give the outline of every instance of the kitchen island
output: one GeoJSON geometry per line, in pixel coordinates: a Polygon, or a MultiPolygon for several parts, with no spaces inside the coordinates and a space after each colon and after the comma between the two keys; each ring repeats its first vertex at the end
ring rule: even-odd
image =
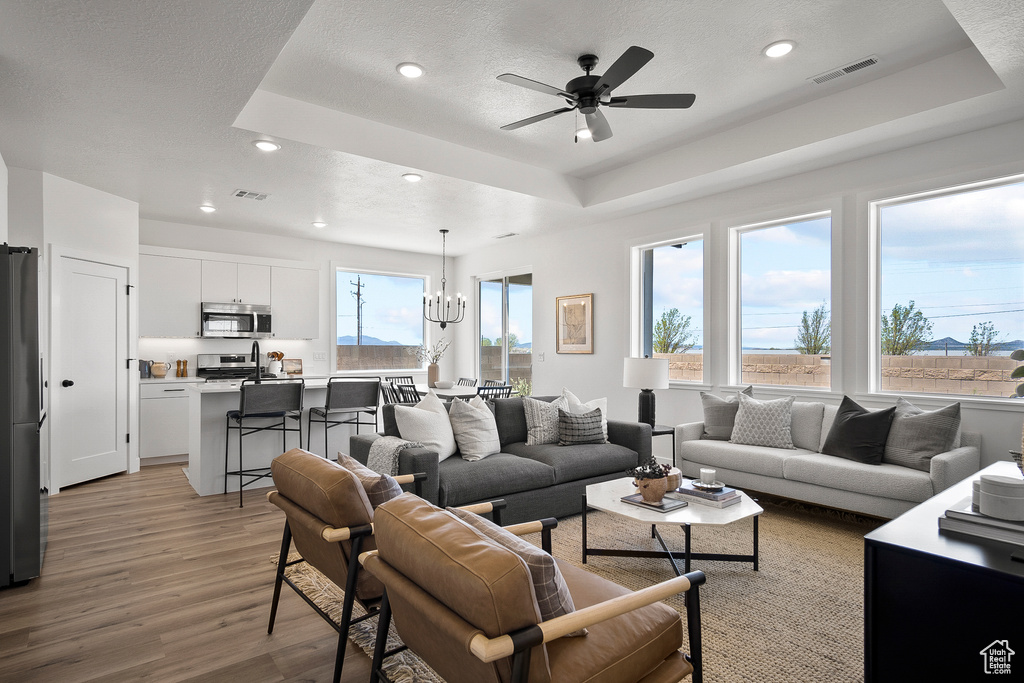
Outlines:
{"type": "MultiPolygon", "coordinates": [[[[224,466],[226,431],[226,413],[239,407],[241,383],[218,383],[185,384],[189,400],[189,435],[188,466],[185,472],[192,487],[201,496],[224,494],[224,466]]],[[[281,432],[265,432],[246,436],[244,440],[245,469],[268,467],[272,459],[283,453],[281,432]]],[[[324,375],[304,375],[305,386],[302,423],[303,443],[298,443],[298,433],[288,432],[287,448],[304,446],[307,414],[309,406],[324,406],[328,377],[324,375]]],[[[228,459],[228,470],[238,470],[238,448],[236,431],[232,437],[228,459]]],[[[271,487],[273,483],[269,476],[246,488],[271,487]]],[[[226,490],[238,492],[238,476],[231,476],[226,490]]],[[[319,440],[322,445],[322,435],[319,440]]]]}

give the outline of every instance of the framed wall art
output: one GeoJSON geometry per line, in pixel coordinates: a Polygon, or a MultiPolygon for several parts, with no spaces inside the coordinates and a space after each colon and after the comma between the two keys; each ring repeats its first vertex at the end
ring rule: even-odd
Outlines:
{"type": "Polygon", "coordinates": [[[594,353],[593,336],[593,293],[570,296],[556,297],[556,353],[573,353],[590,354],[594,353]]]}

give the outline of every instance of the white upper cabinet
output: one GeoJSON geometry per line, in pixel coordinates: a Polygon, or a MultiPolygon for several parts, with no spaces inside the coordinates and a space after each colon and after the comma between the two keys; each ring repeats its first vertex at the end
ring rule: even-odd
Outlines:
{"type": "Polygon", "coordinates": [[[274,337],[282,339],[319,339],[319,271],[315,270],[273,266],[272,271],[272,309],[274,337]]]}
{"type": "Polygon", "coordinates": [[[202,300],[208,302],[224,303],[271,304],[271,266],[208,260],[202,260],[202,300]]]}
{"type": "Polygon", "coordinates": [[[201,283],[203,262],[197,259],[139,254],[139,335],[145,337],[198,337],[199,333],[202,295],[201,283]]]}

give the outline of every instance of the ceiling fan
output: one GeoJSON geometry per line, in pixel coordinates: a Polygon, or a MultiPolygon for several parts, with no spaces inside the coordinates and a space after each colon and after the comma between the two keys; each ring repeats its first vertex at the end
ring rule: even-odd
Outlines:
{"type": "Polygon", "coordinates": [[[501,127],[502,130],[514,130],[550,118],[559,114],[576,110],[585,115],[587,126],[594,141],[598,142],[612,137],[612,131],[605,116],[599,110],[599,106],[633,108],[664,109],[688,109],[695,101],[695,94],[654,94],[612,97],[611,92],[630,78],[654,57],[653,52],[637,46],[631,46],[600,76],[590,74],[598,62],[598,57],[589,53],[581,56],[576,61],[587,74],[570,80],[562,89],[510,73],[498,75],[497,79],[509,83],[565,99],[568,106],[524,119],[501,127]]]}

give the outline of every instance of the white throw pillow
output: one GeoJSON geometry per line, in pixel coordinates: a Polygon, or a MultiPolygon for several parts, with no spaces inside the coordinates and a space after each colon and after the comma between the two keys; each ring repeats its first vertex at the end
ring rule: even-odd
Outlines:
{"type": "Polygon", "coordinates": [[[500,452],[500,442],[494,416],[484,400],[476,395],[468,402],[457,399],[453,399],[449,413],[450,424],[462,458],[468,461],[475,461],[500,452]]]}
{"type": "Polygon", "coordinates": [[[772,400],[760,401],[739,392],[739,405],[730,441],[731,443],[790,449],[794,449],[791,430],[793,396],[772,400]]]}
{"type": "Polygon", "coordinates": [[[566,402],[569,408],[563,408],[568,412],[576,414],[581,414],[589,412],[595,409],[600,409],[601,413],[603,437],[606,443],[608,439],[607,402],[607,397],[592,400],[584,403],[574,394],[563,386],[562,397],[566,402]]]}
{"type": "Polygon", "coordinates": [[[440,462],[456,452],[456,442],[447,411],[439,398],[431,392],[414,406],[395,405],[395,418],[402,439],[422,443],[425,449],[437,451],[440,462]]]}

